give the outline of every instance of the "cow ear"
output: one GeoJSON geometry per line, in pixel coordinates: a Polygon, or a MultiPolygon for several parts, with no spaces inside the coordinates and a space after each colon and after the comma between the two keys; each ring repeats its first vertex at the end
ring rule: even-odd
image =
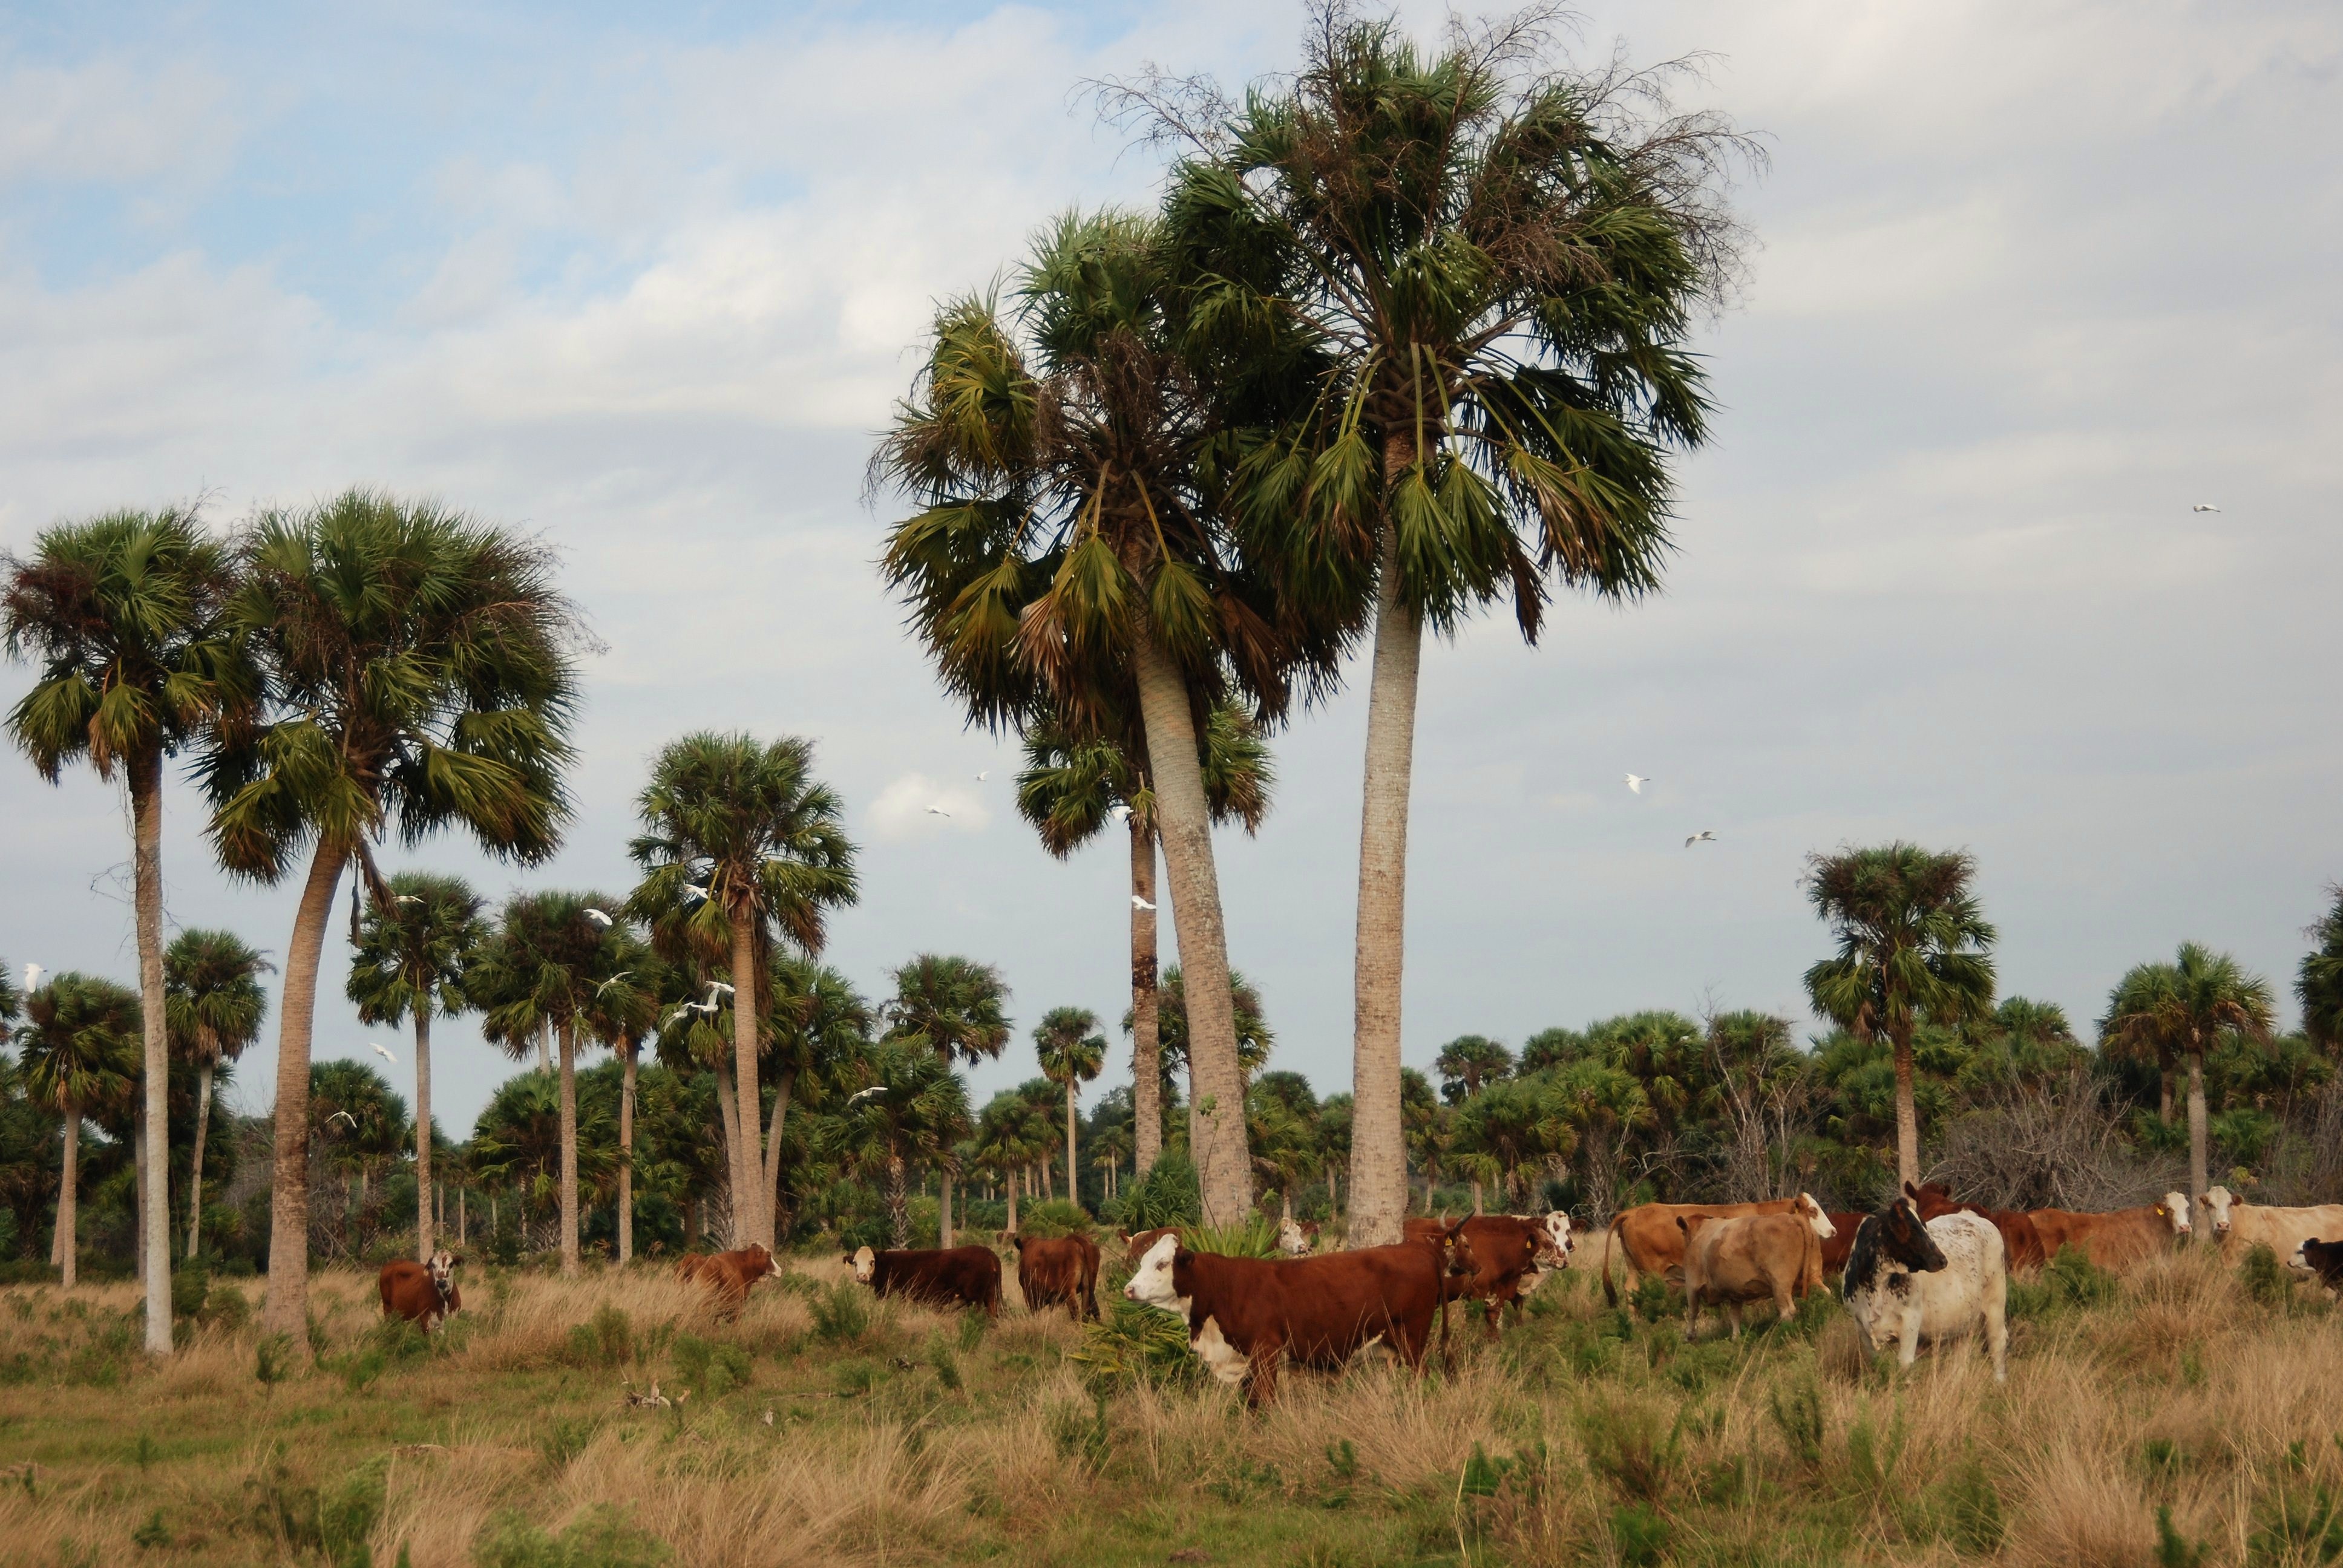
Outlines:
{"type": "Polygon", "coordinates": [[[841,1255],[841,1261],[846,1264],[850,1266],[854,1261],[851,1253],[841,1255]]]}
{"type": "Polygon", "coordinates": [[[1903,1184],[1904,1194],[1908,1198],[1916,1202],[1919,1198],[1919,1191],[1913,1183],[1907,1181],[1903,1184]]]}

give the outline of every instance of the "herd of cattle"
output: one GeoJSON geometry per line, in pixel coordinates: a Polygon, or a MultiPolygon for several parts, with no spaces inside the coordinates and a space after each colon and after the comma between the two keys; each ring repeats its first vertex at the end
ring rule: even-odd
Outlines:
{"type": "MultiPolygon", "coordinates": [[[[1705,1307],[1721,1309],[1736,1337],[1743,1308],[1770,1303],[1784,1320],[1835,1275],[1840,1297],[1875,1350],[1892,1342],[1907,1367],[1922,1344],[1982,1337],[1998,1379],[2006,1378],[2007,1281],[2075,1247],[2095,1265],[2119,1271],[2191,1236],[2191,1205],[2177,1191],[2152,1204],[2110,1212],[1997,1211],[1956,1201],[1942,1186],[1909,1186],[1875,1214],[1827,1212],[1810,1196],[1735,1204],[1644,1204],[1621,1211],[1603,1232],[1592,1260],[1607,1302],[1654,1276],[1683,1286],[1689,1338],[1705,1307]]],[[[1420,1370],[1437,1316],[1445,1343],[1448,1303],[1480,1302],[1490,1338],[1549,1271],[1572,1266],[1576,1243],[1567,1214],[1408,1220],[1399,1244],[1321,1253],[1315,1226],[1283,1221],[1275,1259],[1193,1251],[1168,1228],[1126,1235],[1129,1299],[1177,1314],[1186,1323],[1191,1349],[1219,1381],[1244,1386],[1253,1402],[1272,1399],[1282,1362],[1332,1372],[1374,1350],[1420,1370]]],[[[2343,1286],[2343,1204],[2287,1209],[2246,1203],[2217,1185],[2197,1201],[2202,1222],[2232,1261],[2260,1246],[2334,1290],[2343,1286]]],[[[854,1251],[843,1261],[878,1295],[1000,1312],[1003,1261],[988,1245],[854,1251]]],[[[1076,1322],[1099,1316],[1100,1247],[1087,1236],[1011,1238],[1019,1284],[1029,1312],[1063,1306],[1076,1322]]],[[[461,1309],[453,1271],[462,1259],[439,1250],[426,1263],[393,1262],[378,1281],[384,1312],[430,1328],[461,1309]]],[[[680,1259],[678,1276],[708,1288],[726,1314],[738,1314],[757,1282],[784,1273],[779,1258],[754,1244],[739,1251],[680,1259]]]]}

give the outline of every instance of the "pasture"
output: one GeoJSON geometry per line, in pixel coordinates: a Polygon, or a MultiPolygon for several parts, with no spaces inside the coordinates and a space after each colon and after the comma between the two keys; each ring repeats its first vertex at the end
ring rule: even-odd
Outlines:
{"type": "Polygon", "coordinates": [[[1997,1389],[1974,1351],[1926,1355],[1902,1378],[1865,1351],[1835,1297],[1810,1297],[1794,1323],[1684,1344],[1678,1302],[1648,1282],[1634,1310],[1606,1310],[1583,1271],[1552,1278],[1495,1345],[1459,1310],[1453,1374],[1365,1364],[1337,1379],[1290,1373],[1277,1405],[1257,1413],[1194,1374],[1176,1337],[1150,1361],[1140,1309],[1110,1301],[1110,1332],[1024,1312],[1012,1287],[998,1323],[870,1298],[835,1258],[797,1259],[729,1324],[666,1274],[466,1271],[464,1315],[432,1341],[378,1323],[372,1275],[322,1273],[308,1367],[262,1342],[228,1292],[256,1301],[258,1282],[218,1282],[180,1357],[142,1363],[134,1285],[0,1291],[0,1563],[549,1564],[1016,1563],[1902,1563],[2270,1564],[2331,1562],[2343,1548],[2343,1319],[2278,1270],[2235,1271],[2189,1252],[2151,1261],[2121,1281],[2067,1261],[2014,1288],[2010,1382],[1997,1389]],[[669,1406],[628,1404],[657,1383],[669,1406]]]}

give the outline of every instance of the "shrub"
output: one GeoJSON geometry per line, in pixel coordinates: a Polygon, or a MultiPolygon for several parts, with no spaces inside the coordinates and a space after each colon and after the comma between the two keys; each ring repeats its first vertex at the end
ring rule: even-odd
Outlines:
{"type": "Polygon", "coordinates": [[[1944,1485],[1945,1533],[1962,1553],[1987,1556],[2000,1550],[2006,1529],[1998,1490],[1982,1463],[1973,1457],[1954,1470],[1944,1485]]]}
{"type": "Polygon", "coordinates": [[[1665,1501],[1683,1466],[1683,1410],[1670,1422],[1654,1403],[1630,1398],[1609,1398],[1591,1402],[1580,1410],[1577,1426],[1591,1472],[1619,1492],[1624,1501],[1657,1505],[1665,1501]]]}
{"type": "Polygon", "coordinates": [[[703,1398],[715,1398],[749,1381],[754,1368],[748,1352],[737,1344],[705,1340],[688,1333],[679,1333],[672,1348],[676,1374],[683,1385],[699,1392],[703,1398]]]}
{"type": "Polygon", "coordinates": [[[1091,1228],[1090,1218],[1078,1204],[1065,1200],[1049,1200],[1030,1204],[1021,1210],[1019,1233],[1028,1237],[1051,1238],[1077,1234],[1088,1235],[1091,1228]]]}
{"type": "Polygon", "coordinates": [[[1094,1392],[1111,1385],[1137,1382],[1159,1384],[1195,1382],[1201,1365],[1190,1349],[1186,1324],[1174,1314],[1117,1296],[1105,1302],[1105,1317],[1084,1324],[1081,1345],[1067,1357],[1085,1368],[1085,1377],[1094,1392]]]}
{"type": "Polygon", "coordinates": [[[1184,1155],[1165,1152],[1145,1174],[1137,1180],[1121,1201],[1121,1223],[1129,1231],[1195,1223],[1202,1219],[1201,1190],[1194,1166],[1184,1155]]]}
{"type": "Polygon", "coordinates": [[[377,1460],[357,1467],[318,1502],[318,1538],[327,1558],[338,1568],[372,1568],[368,1539],[382,1513],[386,1493],[385,1462],[377,1460]]]}
{"type": "Polygon", "coordinates": [[[572,1327],[568,1335],[568,1358],[575,1365],[608,1368],[626,1364],[634,1355],[634,1339],[629,1314],[614,1304],[605,1302],[588,1322],[572,1327]]]}
{"type": "Polygon", "coordinates": [[[1610,1523],[1612,1538],[1621,1563],[1630,1568],[1648,1568],[1664,1561],[1669,1544],[1670,1530],[1666,1521],[1653,1505],[1630,1503],[1614,1508],[1610,1523]]]}
{"type": "Polygon", "coordinates": [[[2092,1263],[2084,1251],[2070,1242],[2062,1247],[2044,1271],[2040,1281],[2048,1291],[2051,1306],[2062,1309],[2103,1307],[2117,1300],[2120,1285],[2114,1275],[2092,1263]]]}
{"type": "Polygon", "coordinates": [[[223,1285],[207,1292],[197,1320],[203,1325],[231,1333],[240,1332],[250,1323],[252,1317],[251,1302],[242,1291],[233,1286],[223,1285]]]}
{"type": "Polygon", "coordinates": [[[211,1283],[210,1271],[204,1262],[198,1261],[183,1264],[172,1273],[170,1287],[171,1312],[175,1319],[193,1319],[200,1317],[206,1307],[211,1283]]]}
{"type": "Polygon", "coordinates": [[[849,1280],[833,1284],[826,1292],[809,1298],[809,1304],[816,1339],[826,1343],[846,1343],[858,1341],[870,1330],[871,1298],[866,1287],[849,1280]]]}
{"type": "Polygon", "coordinates": [[[284,1380],[287,1373],[293,1352],[293,1342],[289,1334],[279,1332],[262,1336],[256,1347],[256,1378],[266,1388],[284,1380]]]}
{"type": "Polygon", "coordinates": [[[2240,1284],[2249,1298],[2263,1306],[2275,1309],[2284,1309],[2294,1302],[2294,1281],[2289,1271],[2268,1245],[2258,1242],[2249,1248],[2241,1262],[2237,1276],[2240,1284]]]}
{"type": "Polygon", "coordinates": [[[480,1568],[652,1568],[668,1561],[668,1549],[659,1541],[628,1526],[621,1511],[608,1505],[593,1510],[555,1536],[513,1511],[494,1515],[484,1528],[474,1554],[480,1568]]]}
{"type": "Polygon", "coordinates": [[[1819,1469],[1823,1462],[1825,1433],[1825,1421],[1818,1385],[1810,1375],[1799,1382],[1774,1389],[1769,1396],[1769,1412],[1777,1429],[1782,1432],[1790,1457],[1810,1471],[1819,1469]]]}
{"type": "Polygon", "coordinates": [[[1192,1251],[1239,1257],[1271,1258],[1279,1257],[1277,1226],[1258,1213],[1238,1223],[1216,1226],[1195,1223],[1179,1227],[1180,1243],[1192,1251]]]}

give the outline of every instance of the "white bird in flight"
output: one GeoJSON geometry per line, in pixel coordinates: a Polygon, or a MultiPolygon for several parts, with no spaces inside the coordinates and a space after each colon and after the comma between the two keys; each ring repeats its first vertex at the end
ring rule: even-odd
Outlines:
{"type": "Polygon", "coordinates": [[[1624,780],[1631,792],[1640,795],[1643,786],[1652,781],[1648,777],[1636,775],[1631,772],[1624,775],[1624,780]]]}
{"type": "Polygon", "coordinates": [[[950,818],[951,814],[939,806],[931,805],[926,808],[927,813],[941,817],[950,818]]]}
{"type": "Polygon", "coordinates": [[[1131,815],[1130,805],[1119,803],[1110,809],[1109,815],[1118,821],[1127,821],[1131,815]]]}
{"type": "Polygon", "coordinates": [[[980,783],[986,780],[989,776],[989,769],[977,771],[974,776],[976,781],[980,783]]]}
{"type": "Polygon", "coordinates": [[[1132,907],[1136,910],[1152,911],[1156,910],[1157,906],[1138,894],[1132,894],[1131,899],[1132,907]]]}
{"type": "Polygon", "coordinates": [[[2211,503],[2198,502],[2192,507],[2192,512],[2198,513],[2217,513],[2222,510],[2219,507],[2211,503]]]}
{"type": "Polygon", "coordinates": [[[710,890],[707,887],[688,882],[683,885],[683,891],[689,902],[693,904],[707,901],[711,896],[710,890]]]}
{"type": "Polygon", "coordinates": [[[397,1064],[397,1059],[390,1050],[378,1042],[369,1041],[370,1047],[376,1053],[393,1064],[397,1064]]]}
{"type": "Polygon", "coordinates": [[[885,1090],[885,1085],[874,1085],[858,1091],[848,1099],[846,1105],[851,1106],[865,1099],[883,1093],[885,1090]]]}
{"type": "Polygon", "coordinates": [[[1704,829],[1687,838],[1684,843],[1687,849],[1699,842],[1716,842],[1715,834],[1711,830],[1704,829]]]}
{"type": "Polygon", "coordinates": [[[25,990],[27,994],[38,990],[45,971],[40,964],[28,962],[25,967],[25,990]]]}
{"type": "Polygon", "coordinates": [[[584,917],[599,928],[608,930],[614,923],[612,917],[598,908],[588,907],[582,910],[584,917]]]}
{"type": "Polygon", "coordinates": [[[396,905],[402,906],[419,905],[425,901],[420,896],[409,894],[396,895],[394,901],[396,905]]]}
{"type": "Polygon", "coordinates": [[[354,1131],[357,1126],[357,1121],[353,1114],[342,1109],[332,1113],[326,1119],[328,1125],[337,1121],[346,1121],[354,1131]]]}
{"type": "Polygon", "coordinates": [[[712,1011],[717,1006],[716,998],[719,995],[729,997],[736,994],[735,989],[731,984],[709,980],[707,984],[707,993],[702,1002],[712,1011]]]}
{"type": "Polygon", "coordinates": [[[609,977],[597,986],[595,994],[598,997],[612,986],[631,978],[632,971],[621,971],[609,977]]]}

